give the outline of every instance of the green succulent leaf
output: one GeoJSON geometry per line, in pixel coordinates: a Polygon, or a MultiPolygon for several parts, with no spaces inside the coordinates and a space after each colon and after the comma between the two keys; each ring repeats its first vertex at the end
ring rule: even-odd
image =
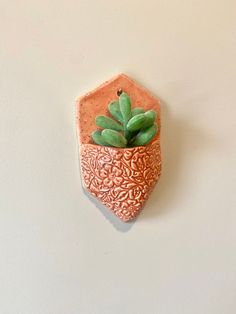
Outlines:
{"type": "Polygon", "coordinates": [[[96,119],[96,125],[104,129],[110,129],[118,131],[122,131],[123,129],[122,125],[117,122],[111,118],[104,116],[97,116],[96,119]]]}
{"type": "Polygon", "coordinates": [[[119,99],[119,103],[120,109],[123,119],[125,126],[131,117],[131,104],[130,97],[124,92],[120,95],[119,99]]]}
{"type": "Polygon", "coordinates": [[[144,114],[146,118],[144,123],[143,124],[142,129],[144,129],[154,124],[154,123],[156,119],[157,114],[156,113],[154,110],[148,110],[150,111],[146,111],[144,114]]]}
{"type": "Polygon", "coordinates": [[[134,117],[134,116],[145,112],[143,108],[139,107],[137,107],[133,109],[132,108],[131,113],[132,117],[134,117]]]}
{"type": "Polygon", "coordinates": [[[147,144],[154,138],[157,133],[157,131],[158,129],[156,124],[153,125],[147,128],[140,131],[132,142],[132,146],[142,146],[147,144]]]}
{"type": "Polygon", "coordinates": [[[99,131],[94,131],[91,136],[94,142],[99,145],[104,146],[110,146],[105,140],[101,134],[101,132],[99,131]]]}
{"type": "Polygon", "coordinates": [[[125,137],[121,134],[118,132],[114,130],[108,129],[106,129],[102,131],[102,136],[106,142],[112,146],[117,147],[126,147],[127,143],[127,141],[125,137]]]}
{"type": "Polygon", "coordinates": [[[141,113],[142,114],[138,114],[131,118],[128,123],[127,126],[128,131],[132,132],[142,129],[144,122],[145,124],[146,118],[145,114],[141,113]]]}
{"type": "Polygon", "coordinates": [[[122,123],[123,122],[123,118],[122,114],[120,110],[119,101],[113,101],[108,105],[108,109],[112,116],[117,120],[122,123]]]}

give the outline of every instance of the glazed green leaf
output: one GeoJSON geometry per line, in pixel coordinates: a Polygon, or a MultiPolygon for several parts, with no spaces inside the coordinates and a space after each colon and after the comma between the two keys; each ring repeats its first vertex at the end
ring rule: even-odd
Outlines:
{"type": "Polygon", "coordinates": [[[131,104],[130,97],[124,92],[123,91],[119,98],[119,104],[121,113],[123,118],[124,123],[125,127],[127,123],[131,117],[131,104]]]}
{"type": "Polygon", "coordinates": [[[135,131],[142,129],[143,125],[146,121],[146,117],[145,114],[141,113],[142,114],[138,114],[131,118],[128,123],[127,126],[128,131],[132,132],[135,131]]]}
{"type": "Polygon", "coordinates": [[[155,124],[145,129],[140,131],[137,135],[132,143],[132,146],[142,146],[148,144],[154,137],[157,133],[157,129],[158,129],[156,124],[155,124]]]}
{"type": "Polygon", "coordinates": [[[132,117],[141,113],[144,113],[145,112],[143,108],[139,107],[137,107],[133,109],[132,108],[131,113],[132,117]]]}
{"type": "Polygon", "coordinates": [[[144,129],[151,126],[152,125],[153,125],[156,119],[156,115],[157,115],[155,111],[154,110],[150,110],[144,113],[144,114],[146,118],[145,122],[143,124],[142,129],[144,129]]]}
{"type": "Polygon", "coordinates": [[[113,117],[117,120],[122,123],[123,122],[123,118],[120,110],[119,102],[118,101],[115,101],[111,102],[108,106],[109,111],[113,117]]]}
{"type": "Polygon", "coordinates": [[[102,136],[106,142],[112,146],[117,147],[126,147],[127,143],[127,141],[125,137],[121,134],[118,132],[114,130],[108,129],[106,129],[102,131],[102,136]]]}
{"type": "Polygon", "coordinates": [[[93,141],[97,144],[103,146],[110,146],[105,140],[101,134],[101,132],[99,131],[94,131],[91,136],[92,136],[93,141]]]}
{"type": "Polygon", "coordinates": [[[96,119],[96,125],[104,129],[110,129],[118,131],[122,131],[123,129],[122,125],[115,121],[111,118],[104,116],[97,116],[96,119]]]}

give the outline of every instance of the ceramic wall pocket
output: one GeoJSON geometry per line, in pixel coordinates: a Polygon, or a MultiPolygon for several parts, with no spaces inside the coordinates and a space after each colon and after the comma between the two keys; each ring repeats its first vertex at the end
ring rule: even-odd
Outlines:
{"type": "Polygon", "coordinates": [[[160,176],[161,172],[160,127],[160,103],[158,99],[153,96],[141,86],[124,74],[121,74],[106,82],[94,90],[79,98],[77,102],[77,125],[79,144],[79,151],[82,183],[85,189],[88,191],[124,222],[134,219],[140,212],[144,206],[160,176]]]}

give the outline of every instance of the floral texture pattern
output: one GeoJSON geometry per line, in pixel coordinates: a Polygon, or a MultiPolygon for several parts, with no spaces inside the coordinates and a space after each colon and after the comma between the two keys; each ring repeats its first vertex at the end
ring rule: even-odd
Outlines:
{"type": "Polygon", "coordinates": [[[105,205],[113,211],[121,220],[126,221],[130,220],[136,217],[143,207],[160,176],[161,170],[160,144],[158,139],[147,146],[124,149],[117,148],[100,146],[91,144],[85,144],[81,145],[81,168],[84,187],[105,205]]]}

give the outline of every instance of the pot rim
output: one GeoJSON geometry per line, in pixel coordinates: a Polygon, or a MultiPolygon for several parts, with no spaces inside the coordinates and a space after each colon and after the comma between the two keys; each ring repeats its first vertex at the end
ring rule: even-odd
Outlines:
{"type": "Polygon", "coordinates": [[[160,137],[158,136],[159,137],[155,138],[149,143],[145,145],[141,146],[128,147],[122,148],[110,146],[100,145],[92,143],[81,143],[82,146],[100,147],[104,147],[118,151],[131,151],[135,149],[148,147],[149,146],[157,142],[160,142],[160,137]]]}

